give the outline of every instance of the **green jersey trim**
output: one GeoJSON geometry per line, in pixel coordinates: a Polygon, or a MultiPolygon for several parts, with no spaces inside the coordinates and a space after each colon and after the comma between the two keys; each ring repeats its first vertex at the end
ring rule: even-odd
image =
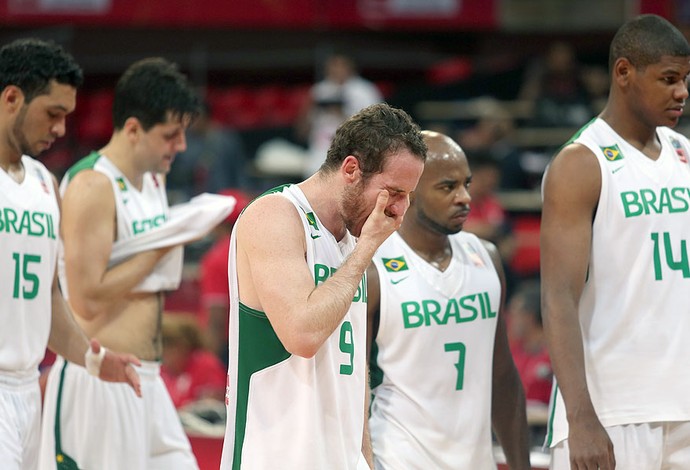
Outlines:
{"type": "Polygon", "coordinates": [[[88,155],[80,160],[71,167],[69,169],[67,172],[68,181],[72,179],[77,174],[81,171],[87,169],[92,169],[101,156],[98,152],[94,151],[88,155]]]}
{"type": "Polygon", "coordinates": [[[55,438],[55,455],[57,470],[79,470],[77,463],[69,456],[63,452],[61,444],[61,435],[60,416],[65,373],[68,365],[68,361],[65,361],[61,370],[60,375],[57,398],[54,430],[55,438]]]}
{"type": "Polygon", "coordinates": [[[378,357],[379,349],[376,341],[372,341],[371,347],[370,358],[370,387],[372,390],[380,385],[383,381],[384,374],[383,371],[378,364],[378,357]]]}
{"type": "Polygon", "coordinates": [[[246,306],[239,302],[239,330],[237,386],[236,394],[237,398],[235,426],[235,439],[232,468],[234,470],[239,470],[241,466],[241,458],[247,419],[247,408],[249,396],[249,383],[253,374],[288,359],[291,355],[284,347],[272,327],[265,313],[246,306]]]}
{"type": "Polygon", "coordinates": [[[549,416],[547,426],[547,433],[545,441],[545,447],[551,447],[553,440],[553,425],[555,414],[556,402],[558,391],[558,383],[554,383],[553,389],[550,402],[551,404],[549,416]]]}

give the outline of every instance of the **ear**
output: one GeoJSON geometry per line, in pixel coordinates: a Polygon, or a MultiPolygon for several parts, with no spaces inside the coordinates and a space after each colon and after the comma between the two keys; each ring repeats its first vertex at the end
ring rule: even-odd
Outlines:
{"type": "Polygon", "coordinates": [[[348,155],[343,161],[341,165],[341,172],[348,183],[354,183],[360,178],[362,173],[360,168],[359,161],[356,157],[352,155],[348,155]]]}
{"type": "Polygon", "coordinates": [[[9,85],[4,88],[0,94],[0,99],[7,110],[11,112],[20,109],[24,105],[25,101],[25,96],[22,90],[18,87],[14,85],[9,85]]]}
{"type": "Polygon", "coordinates": [[[631,78],[634,74],[636,70],[634,66],[627,58],[621,57],[615,61],[613,68],[612,79],[616,81],[620,86],[626,86],[629,82],[631,78]]]}
{"type": "Polygon", "coordinates": [[[140,133],[143,132],[143,128],[140,122],[137,118],[133,117],[128,117],[125,122],[122,130],[123,134],[132,139],[138,139],[140,133]]]}

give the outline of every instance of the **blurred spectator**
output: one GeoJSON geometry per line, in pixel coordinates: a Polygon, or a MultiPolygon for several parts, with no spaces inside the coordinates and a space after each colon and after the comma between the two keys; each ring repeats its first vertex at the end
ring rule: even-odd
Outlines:
{"type": "Polygon", "coordinates": [[[204,192],[216,193],[222,189],[230,187],[246,189],[248,187],[247,160],[241,138],[239,133],[212,120],[210,116],[209,107],[205,104],[202,112],[189,128],[186,134],[187,150],[176,155],[174,162],[166,179],[166,184],[170,203],[174,204],[187,201],[192,197],[204,192]]]}
{"type": "MultiPolygon", "coordinates": [[[[464,225],[464,230],[472,233],[497,245],[500,251],[502,242],[510,233],[510,229],[508,216],[497,194],[501,175],[500,163],[490,155],[482,151],[476,151],[472,153],[466,150],[472,173],[472,179],[470,187],[471,203],[471,210],[468,218],[464,225]]],[[[510,256],[510,251],[500,253],[504,256],[510,256]]]]}
{"type": "Polygon", "coordinates": [[[220,224],[212,231],[213,244],[202,257],[200,263],[200,291],[201,311],[199,317],[200,324],[207,334],[210,348],[223,363],[227,365],[228,357],[228,324],[229,302],[228,260],[231,231],[241,211],[250,203],[250,197],[245,193],[239,190],[225,189],[219,194],[233,196],[237,201],[233,212],[220,224]]]}
{"type": "Polygon", "coordinates": [[[538,280],[528,280],[519,284],[508,305],[509,319],[508,324],[510,345],[514,360],[522,381],[528,403],[533,402],[548,406],[552,385],[552,372],[550,359],[547,350],[542,324],[540,297],[540,288],[538,280]]]}
{"type": "Polygon", "coordinates": [[[308,141],[307,159],[304,172],[305,177],[311,176],[321,165],[325,158],[333,136],[339,125],[345,120],[363,108],[382,101],[382,96],[375,84],[359,76],[354,63],[351,58],[341,54],[333,54],[325,61],[324,78],[313,86],[307,102],[304,107],[297,125],[297,132],[300,137],[308,141]]]}
{"type": "Polygon", "coordinates": [[[528,67],[519,94],[519,99],[528,100],[534,102],[534,116],[531,124],[538,126],[559,127],[578,127],[584,124],[594,116],[590,93],[587,87],[585,76],[585,70],[578,61],[573,46],[567,43],[558,41],[551,44],[544,56],[539,58],[528,67]]]}
{"type": "Polygon", "coordinates": [[[514,143],[515,120],[509,110],[497,99],[487,96],[478,98],[472,101],[478,113],[478,120],[471,126],[461,130],[458,134],[458,141],[463,149],[470,155],[477,154],[485,154],[499,163],[500,169],[500,188],[508,190],[530,190],[538,187],[549,157],[545,155],[540,158],[533,153],[522,152],[514,143]]]}
{"type": "Polygon", "coordinates": [[[515,241],[507,212],[500,200],[497,193],[501,176],[500,163],[490,155],[484,152],[467,153],[468,161],[471,169],[472,179],[469,190],[471,197],[469,216],[464,224],[463,229],[495,244],[502,258],[507,284],[507,295],[511,292],[514,281],[514,275],[510,267],[515,247],[515,241]]]}
{"type": "Polygon", "coordinates": [[[200,400],[209,399],[224,401],[226,378],[226,368],[216,356],[205,348],[202,333],[195,316],[190,314],[167,314],[163,314],[162,329],[163,350],[162,355],[161,376],[177,409],[200,400]]]}

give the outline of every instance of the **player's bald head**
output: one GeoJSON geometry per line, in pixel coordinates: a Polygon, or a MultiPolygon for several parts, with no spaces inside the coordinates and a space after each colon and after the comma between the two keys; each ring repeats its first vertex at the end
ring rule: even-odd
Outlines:
{"type": "Polygon", "coordinates": [[[422,130],[422,137],[428,148],[427,155],[427,159],[426,163],[428,164],[434,161],[443,160],[460,159],[465,160],[466,158],[465,154],[460,145],[447,135],[438,132],[427,130],[422,130]]]}

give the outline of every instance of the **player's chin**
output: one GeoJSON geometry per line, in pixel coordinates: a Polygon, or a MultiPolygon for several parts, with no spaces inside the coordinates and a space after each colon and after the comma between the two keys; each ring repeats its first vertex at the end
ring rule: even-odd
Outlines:
{"type": "Polygon", "coordinates": [[[168,162],[163,161],[159,166],[158,169],[158,173],[164,174],[168,174],[170,172],[172,165],[172,161],[168,162]]]}
{"type": "Polygon", "coordinates": [[[682,115],[682,109],[681,111],[675,110],[671,111],[665,115],[664,123],[660,125],[662,125],[673,128],[674,127],[678,124],[682,115]]]}

